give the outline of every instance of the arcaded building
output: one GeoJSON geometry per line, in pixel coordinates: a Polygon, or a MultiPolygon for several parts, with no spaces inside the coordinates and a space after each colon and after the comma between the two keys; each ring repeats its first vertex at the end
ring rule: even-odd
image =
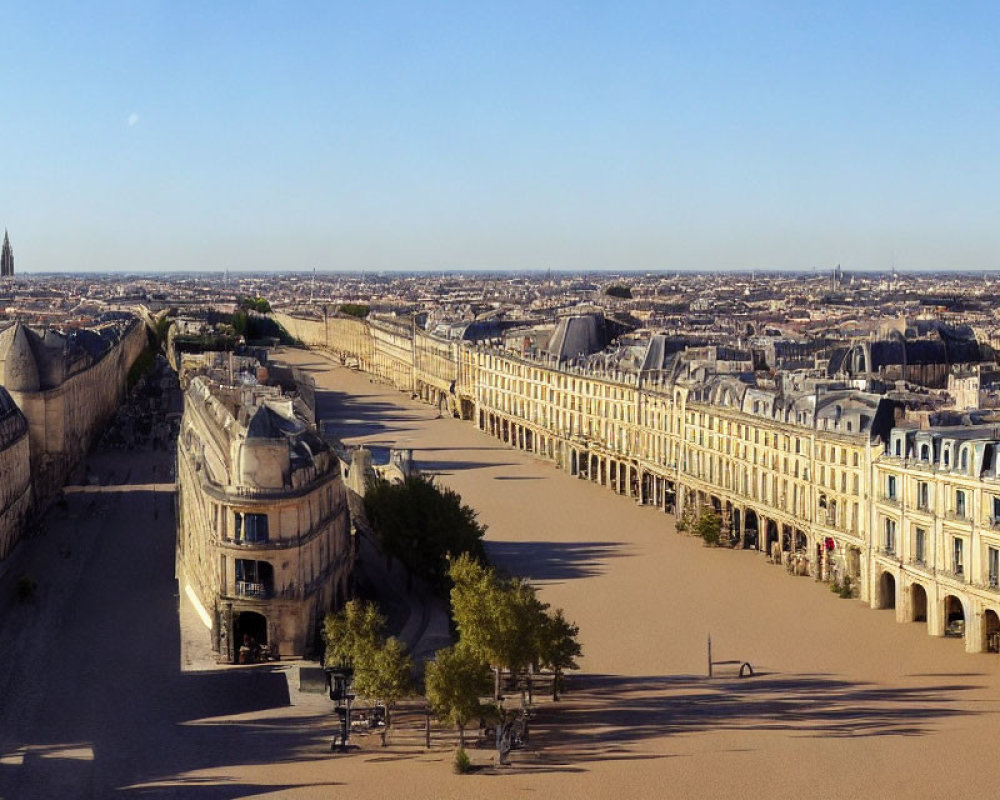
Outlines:
{"type": "Polygon", "coordinates": [[[292,658],[316,654],[319,628],[326,612],[340,607],[347,597],[354,557],[347,497],[337,459],[310,422],[309,392],[291,393],[258,382],[258,369],[211,369],[189,380],[178,446],[177,487],[178,520],[177,575],[181,591],[196,608],[221,661],[238,661],[241,644],[249,637],[262,648],[265,657],[292,658]]]}
{"type": "Polygon", "coordinates": [[[894,608],[898,621],[921,623],[930,635],[962,637],[967,651],[1000,653],[1000,426],[978,422],[975,413],[949,424],[918,416],[909,421],[901,394],[891,391],[899,380],[925,387],[947,385],[949,374],[961,375],[993,356],[964,330],[918,323],[909,340],[899,335],[885,342],[862,342],[837,353],[823,369],[766,372],[754,369],[752,354],[721,346],[672,351],[661,334],[632,345],[600,341],[592,320],[571,317],[560,319],[545,349],[513,349],[489,340],[459,342],[414,328],[406,350],[404,321],[393,322],[394,339],[389,347],[382,322],[325,315],[322,319],[278,314],[283,325],[306,343],[332,352],[406,391],[468,420],[505,443],[549,459],[574,476],[600,484],[684,521],[706,508],[720,514],[723,540],[734,547],[754,550],[793,573],[844,586],[873,608],[894,608]]]}

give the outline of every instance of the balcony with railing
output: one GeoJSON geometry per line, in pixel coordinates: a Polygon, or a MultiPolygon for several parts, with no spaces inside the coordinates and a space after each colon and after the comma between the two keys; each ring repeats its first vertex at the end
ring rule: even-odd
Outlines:
{"type": "Polygon", "coordinates": [[[258,599],[267,599],[273,592],[263,582],[236,581],[235,587],[237,596],[258,599]]]}

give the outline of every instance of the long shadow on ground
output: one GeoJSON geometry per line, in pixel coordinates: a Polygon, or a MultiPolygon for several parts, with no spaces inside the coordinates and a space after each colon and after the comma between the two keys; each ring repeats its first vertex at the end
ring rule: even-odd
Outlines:
{"type": "Polygon", "coordinates": [[[636,749],[646,741],[658,738],[728,730],[777,732],[792,736],[834,738],[926,735],[948,719],[982,713],[954,707],[963,693],[982,687],[965,683],[945,683],[915,687],[889,687],[819,675],[774,675],[738,680],[714,680],[691,676],[673,677],[651,676],[581,675],[570,678],[571,691],[562,703],[540,706],[534,725],[536,745],[541,745],[544,757],[539,769],[573,767],[589,761],[643,757],[636,749]]]}
{"type": "Polygon", "coordinates": [[[606,571],[609,559],[628,555],[627,549],[619,543],[598,541],[577,542],[532,541],[528,542],[486,541],[486,548],[491,561],[509,573],[534,581],[562,581],[599,575],[606,571]]]}
{"type": "MultiPolygon", "coordinates": [[[[191,673],[181,671],[174,558],[174,521],[172,495],[155,510],[152,493],[122,486],[122,491],[100,496],[103,504],[91,512],[88,495],[68,495],[65,519],[50,515],[49,540],[72,542],[72,556],[57,561],[64,581],[38,571],[39,599],[10,611],[32,632],[19,657],[10,653],[14,672],[0,698],[0,753],[24,755],[0,761],[0,797],[108,797],[117,789],[183,776],[194,770],[328,757],[330,717],[320,714],[283,719],[270,710],[289,705],[288,683],[281,668],[266,665],[191,673]],[[253,718],[219,719],[261,711],[253,718]]],[[[236,783],[223,787],[194,783],[179,788],[149,787],[133,790],[158,796],[227,798],[247,795],[247,787],[236,783]]]]}
{"type": "Polygon", "coordinates": [[[403,411],[399,406],[370,397],[358,397],[334,390],[317,390],[315,394],[316,404],[316,419],[323,422],[340,440],[391,432],[397,434],[407,431],[410,423],[424,420],[428,418],[427,414],[403,411]]]}
{"type": "Polygon", "coordinates": [[[421,471],[430,474],[461,471],[467,470],[497,468],[515,466],[516,464],[509,462],[488,462],[453,460],[446,460],[432,461],[418,460],[417,463],[421,471]]]}

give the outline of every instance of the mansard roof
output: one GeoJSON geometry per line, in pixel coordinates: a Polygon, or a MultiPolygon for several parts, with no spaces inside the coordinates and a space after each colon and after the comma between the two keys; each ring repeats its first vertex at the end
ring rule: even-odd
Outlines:
{"type": "Polygon", "coordinates": [[[603,314],[586,314],[582,315],[567,316],[560,318],[548,346],[548,352],[557,357],[560,361],[599,352],[605,347],[607,340],[603,314]]]}
{"type": "Polygon", "coordinates": [[[247,439],[274,439],[301,434],[306,428],[305,424],[293,416],[289,417],[281,414],[265,403],[258,407],[247,422],[247,439]]]}
{"type": "Polygon", "coordinates": [[[74,329],[65,333],[51,328],[36,329],[17,322],[0,332],[0,363],[5,363],[0,382],[12,391],[42,391],[61,385],[68,377],[89,367],[98,361],[118,343],[137,321],[133,316],[129,322],[106,325],[100,327],[74,329]]]}

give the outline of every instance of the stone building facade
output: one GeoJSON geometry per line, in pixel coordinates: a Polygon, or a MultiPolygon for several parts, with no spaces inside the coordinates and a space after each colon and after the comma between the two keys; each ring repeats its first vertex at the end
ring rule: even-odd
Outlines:
{"type": "Polygon", "coordinates": [[[799,387],[793,377],[763,385],[713,371],[698,361],[651,359],[652,341],[639,369],[596,368],[413,332],[410,343],[410,372],[406,374],[402,320],[390,350],[371,323],[367,345],[357,321],[352,321],[350,338],[341,338],[342,324],[334,318],[314,319],[278,314],[279,321],[303,341],[347,358],[362,350],[370,355],[355,364],[421,399],[447,409],[508,444],[549,459],[568,472],[682,518],[708,506],[718,512],[734,546],[751,549],[794,572],[829,582],[850,582],[859,597],[874,608],[894,607],[898,620],[925,623],[929,634],[963,636],[969,652],[1000,651],[1000,467],[996,464],[1000,434],[992,425],[920,430],[904,427],[902,409],[886,396],[850,388],[852,382],[822,381],[799,387]]]}
{"type": "Polygon", "coordinates": [[[5,390],[0,412],[5,433],[0,438],[5,468],[0,495],[1,559],[12,550],[33,504],[44,504],[62,488],[107,425],[125,397],[129,371],[147,343],[145,327],[134,319],[64,333],[50,329],[37,329],[16,322],[0,331],[0,385],[5,390]],[[7,401],[17,407],[21,422],[14,422],[7,401]],[[9,434],[23,422],[27,436],[9,434]],[[30,483],[30,492],[20,490],[30,483]]]}
{"type": "Polygon", "coordinates": [[[36,496],[40,499],[50,496],[61,488],[126,397],[128,371],[148,343],[145,328],[136,318],[125,322],[65,333],[53,330],[37,330],[17,322],[0,333],[0,381],[29,421],[32,475],[36,496]]]}
{"type": "Polygon", "coordinates": [[[178,444],[177,491],[177,575],[181,589],[198,610],[221,661],[239,661],[241,643],[249,636],[271,657],[302,657],[316,654],[319,626],[326,612],[340,607],[347,597],[354,559],[347,494],[337,459],[309,422],[313,410],[303,407],[302,396],[289,396],[278,387],[261,385],[250,371],[234,373],[212,368],[195,377],[186,376],[185,407],[178,444]]]}
{"type": "Polygon", "coordinates": [[[0,560],[7,557],[19,539],[24,528],[32,503],[28,425],[27,421],[6,390],[0,387],[0,560]]]}

